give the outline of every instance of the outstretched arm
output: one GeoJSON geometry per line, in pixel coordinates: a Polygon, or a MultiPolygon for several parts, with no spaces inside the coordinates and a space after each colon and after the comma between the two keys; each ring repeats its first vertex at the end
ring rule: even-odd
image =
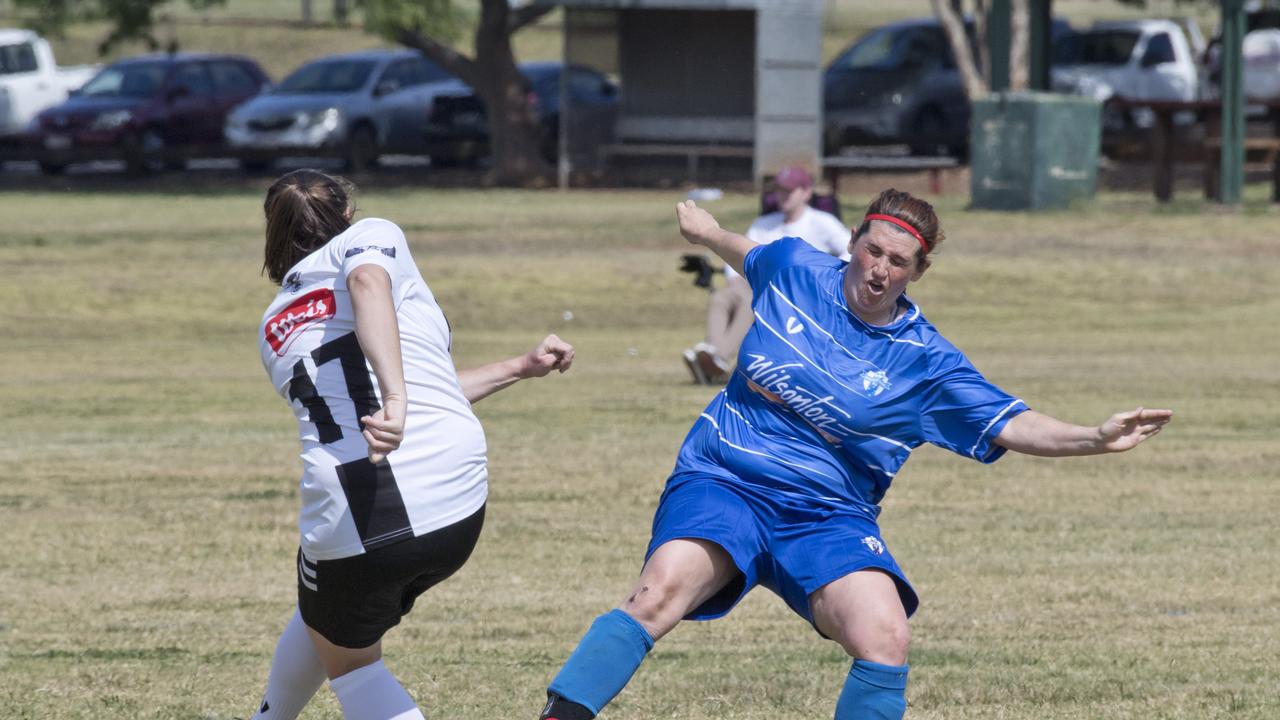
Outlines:
{"type": "Polygon", "coordinates": [[[555,369],[562,373],[568,370],[574,358],[574,348],[553,334],[546,337],[533,349],[521,356],[491,363],[475,368],[458,370],[458,376],[464,395],[470,403],[474,403],[523,379],[545,376],[555,369]]]}
{"type": "Polygon", "coordinates": [[[693,201],[687,200],[677,204],[676,209],[680,232],[690,243],[707,247],[740,274],[744,274],[743,267],[745,256],[757,244],[744,236],[723,229],[709,212],[696,206],[693,201]]]}
{"type": "Polygon", "coordinates": [[[1127,451],[1159,432],[1171,419],[1173,411],[1164,409],[1140,409],[1114,414],[1099,426],[1091,427],[1066,423],[1047,415],[1028,410],[1009,420],[994,441],[998,445],[1020,453],[1050,457],[1089,455],[1127,451]]]}

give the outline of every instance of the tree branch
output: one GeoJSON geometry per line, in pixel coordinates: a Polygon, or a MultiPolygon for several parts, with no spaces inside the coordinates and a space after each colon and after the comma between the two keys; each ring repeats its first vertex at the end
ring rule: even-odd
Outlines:
{"type": "Polygon", "coordinates": [[[1012,0],[1010,4],[1011,17],[1010,56],[1009,62],[1010,72],[1010,91],[1020,91],[1028,89],[1030,82],[1030,12],[1028,0],[1012,0]]]}
{"type": "Polygon", "coordinates": [[[978,44],[977,51],[978,64],[977,69],[979,75],[989,86],[993,65],[989,40],[989,14],[985,0],[974,0],[974,11],[973,15],[974,29],[974,36],[978,44]]]}
{"type": "Polygon", "coordinates": [[[413,29],[397,25],[392,28],[392,34],[397,42],[407,47],[417,50],[455,76],[474,87],[479,84],[480,74],[476,61],[429,37],[413,29]]]}
{"type": "MultiPolygon", "coordinates": [[[[946,0],[930,0],[936,16],[942,24],[951,45],[957,66],[959,71],[968,97],[972,100],[989,93],[989,85],[976,69],[973,58],[973,52],[961,17],[946,0]]],[[[978,42],[984,41],[979,37],[978,42]]]]}
{"type": "Polygon", "coordinates": [[[556,8],[550,5],[541,6],[530,3],[516,9],[508,16],[507,25],[507,31],[512,34],[541,18],[556,8]]]}

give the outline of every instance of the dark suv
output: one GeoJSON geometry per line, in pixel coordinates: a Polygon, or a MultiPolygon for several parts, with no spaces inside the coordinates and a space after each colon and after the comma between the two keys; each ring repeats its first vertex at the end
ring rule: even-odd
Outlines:
{"type": "Polygon", "coordinates": [[[832,61],[824,73],[824,150],[833,155],[844,145],[908,144],[916,154],[933,153],[940,149],[955,153],[964,152],[970,108],[946,35],[937,20],[921,19],[897,22],[874,29],[855,42],[832,61]]]}
{"type": "Polygon", "coordinates": [[[179,53],[144,56],[122,60],[105,67],[64,103],[39,113],[34,122],[34,140],[39,144],[42,169],[48,173],[59,173],[71,162],[108,158],[124,159],[133,171],[145,171],[154,160],[171,166],[181,164],[184,152],[222,146],[225,116],[234,107],[260,92],[269,80],[254,61],[240,56],[179,53]]]}
{"type": "MultiPolygon", "coordinates": [[[[918,18],[891,23],[870,31],[850,45],[829,64],[823,76],[824,152],[835,155],[844,145],[868,145],[907,144],[914,154],[946,153],[960,156],[967,153],[970,106],[947,35],[936,18],[918,18]]],[[[1053,39],[1071,30],[1065,21],[1054,19],[1051,32],[1053,39]]],[[[974,26],[968,21],[965,28],[974,47],[974,26]]]]}
{"type": "MultiPolygon", "coordinates": [[[[426,130],[426,142],[433,162],[442,165],[474,162],[488,153],[488,122],[485,106],[473,91],[437,97],[426,130]]],[[[612,140],[619,106],[619,88],[599,72],[586,66],[571,65],[567,79],[567,86],[570,102],[569,124],[570,146],[582,163],[594,161],[595,148],[612,140]]],[[[564,67],[559,61],[525,62],[519,68],[526,83],[527,97],[539,119],[541,135],[540,148],[545,158],[554,161],[558,153],[560,109],[560,82],[564,67]]]]}

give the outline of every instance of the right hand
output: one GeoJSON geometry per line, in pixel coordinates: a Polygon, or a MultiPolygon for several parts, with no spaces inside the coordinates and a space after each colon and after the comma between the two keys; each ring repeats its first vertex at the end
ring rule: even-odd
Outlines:
{"type": "Polygon", "coordinates": [[[376,465],[384,460],[387,454],[399,447],[403,439],[406,406],[403,398],[392,396],[384,398],[384,405],[371,415],[362,417],[360,421],[363,427],[362,434],[369,447],[369,460],[376,465]]]}
{"type": "Polygon", "coordinates": [[[571,345],[551,333],[521,359],[521,369],[519,375],[520,379],[525,379],[545,376],[553,370],[563,373],[569,369],[574,359],[575,349],[571,345]]]}
{"type": "Polygon", "coordinates": [[[676,205],[676,210],[680,232],[686,240],[693,244],[702,244],[720,230],[720,226],[713,216],[706,210],[698,207],[692,200],[686,200],[676,205]]]}

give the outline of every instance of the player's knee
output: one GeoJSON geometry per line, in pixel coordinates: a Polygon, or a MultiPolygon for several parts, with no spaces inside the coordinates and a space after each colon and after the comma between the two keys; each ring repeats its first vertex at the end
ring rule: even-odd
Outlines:
{"type": "Polygon", "coordinates": [[[688,611],[684,604],[682,588],[678,578],[665,575],[644,578],[619,607],[647,628],[656,639],[672,629],[688,611]]]}
{"type": "Polygon", "coordinates": [[[849,656],[887,665],[904,665],[907,660],[911,636],[910,628],[905,619],[885,618],[868,628],[862,628],[860,632],[841,639],[841,644],[849,656]]]}

